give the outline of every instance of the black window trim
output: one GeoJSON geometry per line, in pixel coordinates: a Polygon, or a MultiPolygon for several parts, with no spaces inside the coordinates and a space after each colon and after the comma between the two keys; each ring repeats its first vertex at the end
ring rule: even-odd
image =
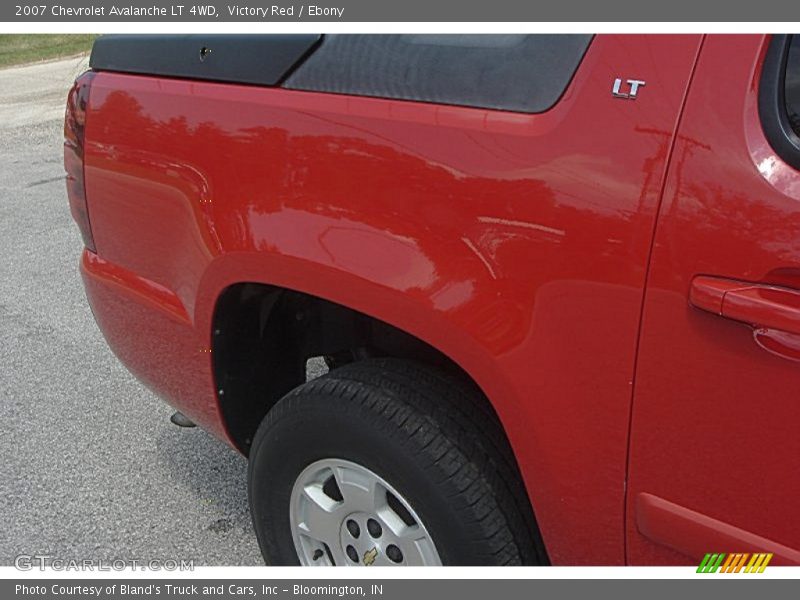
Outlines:
{"type": "Polygon", "coordinates": [[[763,64],[759,89],[758,106],[761,125],[767,139],[774,151],[788,164],[800,171],[800,136],[794,131],[789,120],[785,96],[785,75],[789,50],[793,36],[781,34],[772,36],[763,64]]]}

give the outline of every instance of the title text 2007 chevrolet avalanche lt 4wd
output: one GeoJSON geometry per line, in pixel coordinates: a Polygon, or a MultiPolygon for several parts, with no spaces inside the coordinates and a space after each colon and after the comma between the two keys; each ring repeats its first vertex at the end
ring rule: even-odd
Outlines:
{"type": "Polygon", "coordinates": [[[81,268],[92,310],[112,349],[133,373],[181,412],[249,457],[249,500],[264,560],[274,564],[340,565],[557,564],[687,564],[710,552],[773,552],[773,564],[800,563],[800,119],[800,40],[789,36],[289,35],[285,36],[108,36],[96,41],[90,66],[70,92],[65,131],[69,201],[85,241],[81,268]],[[327,363],[328,373],[306,382],[308,360],[327,363]]]}

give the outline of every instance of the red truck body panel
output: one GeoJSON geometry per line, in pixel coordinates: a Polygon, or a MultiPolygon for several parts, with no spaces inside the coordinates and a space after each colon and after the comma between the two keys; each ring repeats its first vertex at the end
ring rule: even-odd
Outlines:
{"type": "Polygon", "coordinates": [[[493,404],[514,448],[552,564],[691,563],[695,547],[667,550],[638,531],[635,504],[645,492],[704,513],[708,494],[749,493],[747,505],[729,515],[721,507],[710,515],[790,546],[800,544],[799,522],[780,525],[798,496],[798,436],[776,450],[795,453],[764,466],[775,427],[797,427],[800,404],[787,402],[800,377],[795,364],[762,351],[743,328],[688,306],[690,277],[699,273],[800,283],[794,270],[775,275],[774,267],[798,268],[796,199],[787,178],[772,187],[753,165],[753,156],[769,154],[754,111],[754,69],[765,40],[721,36],[701,52],[702,36],[597,36],[562,99],[546,113],[531,114],[100,72],[92,81],[85,157],[86,191],[97,253],[83,252],[82,271],[93,311],[113,350],[142,381],[216,436],[228,440],[214,383],[209,352],[214,306],[222,291],[239,282],[258,282],[300,291],[353,308],[405,330],[443,352],[472,376],[493,404]],[[616,76],[648,80],[635,101],[616,98],[609,92],[616,76]],[[644,291],[662,191],[667,189],[657,234],[633,399],[644,291]],[[774,411],[753,404],[756,382],[767,379],[780,398],[774,411]],[[705,79],[693,85],[681,135],[675,136],[697,59],[705,79]],[[763,492],[764,481],[777,481],[789,467],[790,489],[763,492]],[[745,445],[729,447],[713,427],[736,431],[745,445]],[[760,521],[751,505],[762,493],[773,516],[760,521]],[[711,105],[711,85],[720,80],[728,103],[711,105]],[[719,452],[704,476],[699,451],[719,452]],[[626,492],[631,413],[633,417],[630,484],[626,492]],[[722,205],[735,201],[736,218],[725,219],[722,205]],[[687,200],[701,190],[704,213],[687,200]],[[772,229],[746,228],[747,218],[772,229]],[[753,373],[743,387],[741,373],[753,373]]]}

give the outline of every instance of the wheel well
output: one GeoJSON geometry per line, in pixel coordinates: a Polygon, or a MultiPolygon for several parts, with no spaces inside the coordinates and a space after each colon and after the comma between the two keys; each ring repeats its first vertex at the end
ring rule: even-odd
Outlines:
{"type": "MultiPolygon", "coordinates": [[[[421,340],[387,323],[340,305],[303,293],[262,284],[242,283],[230,286],[221,295],[215,307],[212,330],[212,362],[223,418],[233,441],[239,450],[247,455],[255,431],[266,413],[285,394],[315,375],[315,371],[369,357],[390,357],[412,359],[440,368],[458,376],[478,388],[468,374],[444,354],[421,340]]],[[[486,399],[487,406],[496,418],[494,410],[486,399]]]]}

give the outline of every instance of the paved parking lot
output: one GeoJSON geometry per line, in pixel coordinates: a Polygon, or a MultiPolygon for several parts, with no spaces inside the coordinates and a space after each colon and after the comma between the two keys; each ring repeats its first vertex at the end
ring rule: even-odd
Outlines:
{"type": "Polygon", "coordinates": [[[17,554],[47,554],[64,559],[194,559],[196,565],[260,564],[261,559],[250,523],[246,497],[246,461],[200,429],[179,429],[167,421],[172,410],[138,383],[112,355],[95,324],[84,298],[77,267],[82,246],[77,228],[72,223],[64,190],[61,148],[64,99],[71,80],[86,67],[86,59],[76,59],[0,71],[0,241],[0,331],[4,340],[0,363],[0,564],[12,564],[17,554]]]}

